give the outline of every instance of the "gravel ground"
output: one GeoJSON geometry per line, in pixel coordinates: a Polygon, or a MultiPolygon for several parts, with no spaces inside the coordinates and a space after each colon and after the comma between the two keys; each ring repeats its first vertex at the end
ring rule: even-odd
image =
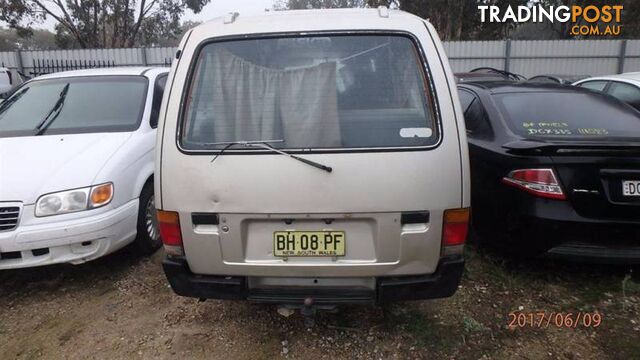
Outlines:
{"type": "Polygon", "coordinates": [[[150,258],[139,258],[125,250],[100,260],[79,266],[61,266],[0,272],[0,359],[59,358],[145,358],[270,359],[275,358],[354,359],[489,359],[522,358],[603,359],[640,358],[640,286],[630,269],[622,267],[584,266],[540,260],[514,264],[506,263],[495,256],[468,248],[467,253],[467,270],[458,293],[449,299],[394,304],[386,307],[345,307],[334,313],[319,313],[314,328],[306,328],[299,314],[286,318],[278,315],[274,307],[243,302],[205,301],[180,297],[173,294],[160,268],[161,252],[150,258]],[[526,312],[597,313],[601,316],[600,326],[555,327],[552,322],[550,326],[510,326],[509,312],[526,312]]]}

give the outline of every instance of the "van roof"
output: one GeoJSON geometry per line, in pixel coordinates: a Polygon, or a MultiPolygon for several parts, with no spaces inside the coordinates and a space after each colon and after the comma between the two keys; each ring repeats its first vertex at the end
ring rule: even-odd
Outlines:
{"type": "Polygon", "coordinates": [[[243,34],[253,34],[283,32],[340,30],[409,30],[418,25],[423,27],[424,20],[412,14],[399,10],[389,10],[385,8],[352,8],[348,9],[324,9],[302,10],[266,11],[262,14],[248,15],[241,14],[218,17],[204,23],[194,28],[193,35],[197,35],[195,40],[219,36],[243,34]]]}

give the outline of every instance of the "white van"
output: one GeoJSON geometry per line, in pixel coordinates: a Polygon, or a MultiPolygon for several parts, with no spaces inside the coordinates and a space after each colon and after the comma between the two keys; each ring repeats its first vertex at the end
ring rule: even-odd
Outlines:
{"type": "Polygon", "coordinates": [[[184,35],[171,71],[158,134],[155,183],[160,231],[167,255],[163,268],[176,294],[200,298],[239,299],[295,306],[331,306],[341,303],[381,303],[390,301],[446,297],[455,293],[464,268],[462,253],[469,219],[469,167],[464,123],[448,61],[433,26],[409,13],[379,9],[315,10],[272,12],[250,17],[234,14],[201,25],[184,35]]]}

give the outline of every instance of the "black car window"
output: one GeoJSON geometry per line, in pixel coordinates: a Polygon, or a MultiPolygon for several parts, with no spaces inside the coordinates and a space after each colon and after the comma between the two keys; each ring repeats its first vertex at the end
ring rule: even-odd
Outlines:
{"type": "Polygon", "coordinates": [[[640,111],[640,90],[639,88],[629,84],[618,82],[613,82],[607,91],[607,92],[613,96],[629,104],[640,111]]]}
{"type": "Polygon", "coordinates": [[[504,115],[510,128],[516,133],[526,138],[543,138],[583,140],[605,139],[609,141],[628,139],[636,141],[640,136],[640,113],[609,96],[595,92],[573,91],[546,91],[540,92],[506,93],[493,95],[500,110],[504,115]]]}
{"type": "Polygon", "coordinates": [[[467,131],[470,137],[477,138],[487,138],[492,136],[492,130],[488,116],[486,111],[480,100],[475,95],[473,100],[465,112],[464,115],[467,131]]]}
{"type": "Polygon", "coordinates": [[[151,114],[150,119],[150,126],[153,128],[157,128],[158,122],[163,95],[168,75],[164,74],[157,77],[155,82],[154,89],[151,114]]]}
{"type": "Polygon", "coordinates": [[[466,112],[466,111],[475,98],[475,97],[471,92],[463,90],[459,90],[459,97],[463,113],[466,112]]]}
{"type": "Polygon", "coordinates": [[[604,91],[605,88],[608,82],[609,81],[589,81],[580,84],[577,86],[597,91],[604,91]]]}

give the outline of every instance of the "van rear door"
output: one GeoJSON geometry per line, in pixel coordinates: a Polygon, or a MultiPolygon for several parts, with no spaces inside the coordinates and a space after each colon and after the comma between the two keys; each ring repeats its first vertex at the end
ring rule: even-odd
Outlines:
{"type": "Polygon", "coordinates": [[[434,67],[427,66],[425,46],[415,35],[393,31],[376,33],[356,32],[241,37],[207,42],[195,48],[176,122],[165,124],[161,160],[162,209],[179,212],[185,251],[194,273],[265,276],[369,276],[423,274],[435,272],[441,254],[442,218],[445,209],[463,207],[463,168],[468,165],[462,153],[459,134],[448,76],[432,44],[428,43],[434,67]],[[331,173],[268,149],[245,146],[243,142],[263,142],[279,150],[332,168],[331,173]],[[314,239],[331,240],[319,249],[312,249],[314,239]]]}

